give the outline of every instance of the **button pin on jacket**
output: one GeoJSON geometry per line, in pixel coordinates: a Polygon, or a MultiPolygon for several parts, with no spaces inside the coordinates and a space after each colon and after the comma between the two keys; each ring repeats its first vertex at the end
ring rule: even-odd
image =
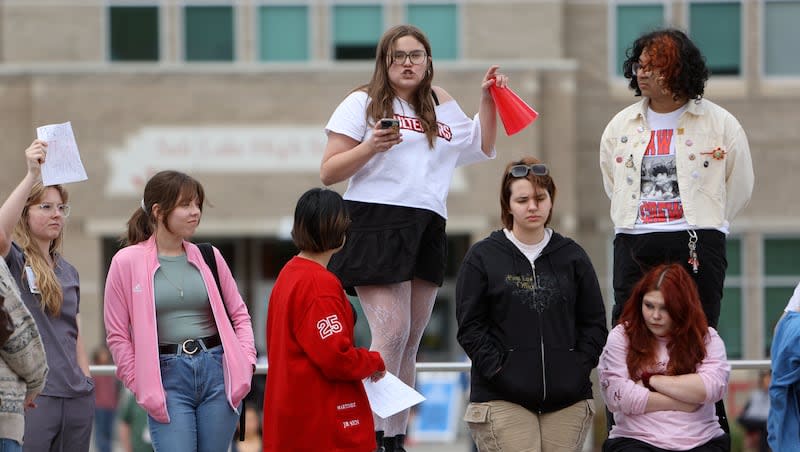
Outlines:
{"type": "Polygon", "coordinates": [[[623,143],[627,143],[628,139],[628,137],[626,136],[622,136],[620,139],[621,142],[623,143]]]}
{"type": "Polygon", "coordinates": [[[693,154],[689,154],[688,158],[689,158],[690,162],[691,161],[695,160],[696,157],[695,154],[691,153],[693,154]]]}
{"type": "Polygon", "coordinates": [[[629,168],[634,168],[633,157],[632,153],[628,158],[625,164],[626,167],[629,168]]]}
{"type": "Polygon", "coordinates": [[[685,143],[686,145],[686,146],[690,147],[693,146],[693,141],[691,139],[687,139],[685,143]]]}
{"type": "Polygon", "coordinates": [[[712,150],[707,152],[701,152],[702,155],[711,155],[711,157],[715,160],[722,160],[726,157],[727,151],[724,151],[720,146],[716,147],[712,150]]]}
{"type": "Polygon", "coordinates": [[[623,157],[621,156],[617,156],[615,160],[616,160],[616,164],[617,162],[618,164],[623,162],[623,157]]]}

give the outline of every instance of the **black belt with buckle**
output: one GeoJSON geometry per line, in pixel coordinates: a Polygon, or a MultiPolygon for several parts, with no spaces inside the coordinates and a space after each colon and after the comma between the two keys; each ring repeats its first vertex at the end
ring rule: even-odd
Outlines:
{"type": "Polygon", "coordinates": [[[220,336],[218,335],[195,339],[188,339],[178,344],[159,345],[159,354],[176,354],[180,351],[188,355],[193,355],[202,349],[201,347],[200,340],[204,344],[206,349],[209,349],[217,346],[221,344],[220,336]]]}

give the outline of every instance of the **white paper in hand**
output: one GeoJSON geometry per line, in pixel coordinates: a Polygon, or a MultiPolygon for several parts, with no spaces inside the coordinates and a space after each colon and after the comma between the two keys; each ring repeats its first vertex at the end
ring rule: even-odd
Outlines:
{"type": "Polygon", "coordinates": [[[81,161],[78,148],[70,122],[60,124],[46,125],[37,128],[37,138],[48,143],[46,158],[41,168],[43,186],[47,186],[82,181],[88,179],[81,161]]]}
{"type": "Polygon", "coordinates": [[[424,401],[426,398],[411,387],[407,385],[391,373],[387,372],[381,380],[374,382],[368,378],[363,381],[366,392],[373,412],[382,418],[386,418],[401,411],[424,401]]]}

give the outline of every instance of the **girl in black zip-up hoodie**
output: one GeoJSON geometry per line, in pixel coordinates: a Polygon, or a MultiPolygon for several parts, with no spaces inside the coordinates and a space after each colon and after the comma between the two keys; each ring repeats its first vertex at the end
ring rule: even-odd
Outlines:
{"type": "Polygon", "coordinates": [[[578,244],[546,227],[550,220],[556,188],[546,166],[532,157],[507,164],[501,189],[501,217],[505,226],[471,247],[460,268],[456,290],[458,331],[458,340],[472,361],[470,403],[464,416],[480,451],[517,450],[554,451],[581,450],[594,412],[589,372],[596,366],[607,337],[605,310],[596,274],[587,254],[578,244]]]}

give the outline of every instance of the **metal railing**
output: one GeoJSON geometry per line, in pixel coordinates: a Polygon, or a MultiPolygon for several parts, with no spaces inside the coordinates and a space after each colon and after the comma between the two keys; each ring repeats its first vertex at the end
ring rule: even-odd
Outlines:
{"type": "MultiPolygon", "coordinates": [[[[468,362],[421,362],[417,364],[417,372],[468,372],[471,366],[468,362]]],[[[771,360],[729,360],[733,370],[754,370],[769,369],[771,366],[771,360]]],[[[114,365],[91,365],[90,369],[92,376],[97,376],[114,375],[116,368],[114,365]]],[[[266,375],[268,366],[265,364],[258,364],[256,370],[256,375],[266,375]]]]}

